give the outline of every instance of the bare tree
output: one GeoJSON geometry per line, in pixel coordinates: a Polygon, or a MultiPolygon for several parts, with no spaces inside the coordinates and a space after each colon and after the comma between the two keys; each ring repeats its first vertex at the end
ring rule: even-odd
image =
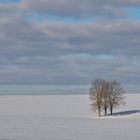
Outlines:
{"type": "Polygon", "coordinates": [[[124,92],[125,92],[123,87],[120,82],[113,80],[115,81],[109,81],[108,97],[108,101],[110,109],[110,113],[112,116],[113,110],[113,109],[120,106],[120,105],[124,105],[125,103],[123,99],[124,99],[124,92]]]}
{"type": "Polygon", "coordinates": [[[96,111],[97,109],[98,113],[98,117],[99,116],[101,115],[102,103],[102,93],[103,87],[102,86],[103,80],[101,79],[96,79],[92,82],[90,90],[90,98],[92,101],[92,105],[91,103],[92,110],[96,111]]]}
{"type": "Polygon", "coordinates": [[[103,88],[101,95],[102,93],[102,107],[104,111],[104,114],[106,117],[108,108],[109,107],[108,98],[109,94],[108,96],[109,92],[108,93],[109,86],[109,82],[105,80],[103,80],[102,85],[102,90],[103,88]]]}
{"type": "Polygon", "coordinates": [[[110,111],[111,116],[113,112],[114,107],[115,108],[118,107],[123,104],[124,104],[124,100],[123,102],[124,97],[123,95],[124,91],[123,87],[120,83],[120,82],[113,80],[115,81],[111,81],[100,79],[96,79],[92,82],[90,90],[90,98],[92,101],[92,105],[91,103],[92,110],[96,111],[97,109],[98,113],[98,116],[101,116],[101,111],[105,111],[104,112],[105,117],[107,114],[107,110],[109,109],[110,111]]]}

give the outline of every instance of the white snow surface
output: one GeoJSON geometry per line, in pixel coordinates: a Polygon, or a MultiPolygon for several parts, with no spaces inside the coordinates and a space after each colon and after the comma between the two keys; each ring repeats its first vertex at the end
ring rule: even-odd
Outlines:
{"type": "Polygon", "coordinates": [[[101,117],[97,117],[96,113],[93,113],[90,109],[90,100],[88,95],[55,95],[49,96],[50,95],[43,96],[45,95],[39,96],[19,96],[15,95],[9,96],[0,96],[0,140],[92,140],[90,139],[97,140],[140,140],[140,94],[126,94],[126,105],[117,110],[114,110],[113,116],[101,117]]]}

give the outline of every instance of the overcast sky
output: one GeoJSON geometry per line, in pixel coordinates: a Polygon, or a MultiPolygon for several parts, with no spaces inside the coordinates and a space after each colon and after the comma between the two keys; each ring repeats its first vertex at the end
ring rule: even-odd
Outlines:
{"type": "Polygon", "coordinates": [[[95,78],[113,79],[118,80],[124,84],[127,90],[132,91],[140,91],[140,0],[0,0],[0,84],[68,84],[72,85],[75,84],[89,84],[95,78]]]}

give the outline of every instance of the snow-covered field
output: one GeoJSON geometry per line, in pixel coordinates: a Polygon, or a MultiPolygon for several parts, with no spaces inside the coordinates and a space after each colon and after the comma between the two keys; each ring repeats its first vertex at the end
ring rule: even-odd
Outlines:
{"type": "Polygon", "coordinates": [[[106,117],[98,118],[95,113],[91,112],[90,107],[90,101],[88,95],[72,95],[40,96],[0,96],[0,140],[93,140],[103,140],[101,139],[108,140],[139,140],[140,138],[140,94],[126,94],[126,105],[120,109],[115,111],[114,115],[110,117],[110,116],[106,117]]]}

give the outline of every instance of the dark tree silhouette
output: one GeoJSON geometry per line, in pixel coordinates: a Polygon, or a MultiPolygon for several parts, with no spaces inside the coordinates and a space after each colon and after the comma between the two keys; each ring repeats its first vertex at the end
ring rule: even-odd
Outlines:
{"type": "Polygon", "coordinates": [[[108,96],[109,92],[108,93],[109,88],[109,82],[104,80],[103,81],[102,85],[103,83],[102,87],[103,86],[102,94],[101,92],[102,96],[102,107],[104,111],[104,114],[106,117],[108,108],[109,107],[108,98],[109,94],[108,96]]]}
{"type": "Polygon", "coordinates": [[[124,105],[125,104],[124,99],[124,94],[125,92],[123,87],[120,82],[113,80],[115,81],[109,81],[109,85],[108,96],[108,101],[110,109],[110,113],[112,116],[113,110],[113,109],[120,106],[120,105],[124,105]]]}
{"type": "Polygon", "coordinates": [[[98,111],[98,116],[101,116],[101,111],[104,111],[104,114],[106,117],[108,109],[110,110],[110,114],[112,115],[113,111],[114,108],[118,107],[123,104],[125,103],[124,100],[124,94],[123,96],[124,91],[123,87],[120,82],[114,80],[112,81],[100,79],[95,79],[92,83],[90,89],[90,98],[92,102],[91,106],[92,110],[97,111],[98,111]]]}
{"type": "Polygon", "coordinates": [[[102,90],[103,86],[102,88],[103,83],[102,85],[103,81],[102,79],[97,79],[93,81],[90,89],[90,98],[92,101],[92,102],[91,106],[92,110],[96,111],[97,109],[98,113],[98,117],[99,116],[101,115],[102,103],[102,92],[103,88],[102,90]]]}

